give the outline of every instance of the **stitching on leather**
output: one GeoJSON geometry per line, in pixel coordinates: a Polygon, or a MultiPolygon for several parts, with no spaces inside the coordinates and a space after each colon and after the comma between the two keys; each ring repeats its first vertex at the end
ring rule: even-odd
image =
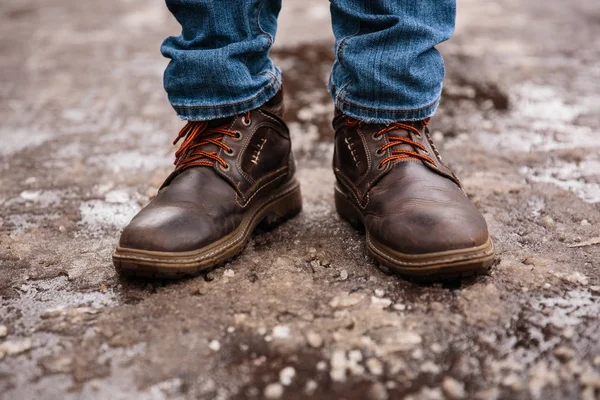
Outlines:
{"type": "Polygon", "coordinates": [[[367,158],[367,169],[363,175],[357,180],[357,185],[361,183],[369,174],[372,168],[372,160],[370,154],[370,150],[367,144],[366,138],[365,137],[361,129],[357,126],[356,132],[357,132],[362,142],[363,147],[367,158]]]}
{"type": "Polygon", "coordinates": [[[277,135],[278,135],[285,138],[285,139],[290,140],[290,135],[288,127],[286,126],[284,122],[277,119],[272,116],[269,115],[262,110],[260,109],[258,110],[264,117],[268,118],[273,121],[275,125],[267,125],[272,127],[277,135]],[[285,132],[285,135],[278,130],[283,128],[285,132]]]}
{"type": "Polygon", "coordinates": [[[261,126],[259,123],[251,132],[248,136],[243,145],[236,159],[236,167],[242,176],[252,185],[256,182],[250,177],[250,176],[246,174],[242,167],[242,157],[248,147],[253,136],[256,132],[261,126]]]}
{"type": "Polygon", "coordinates": [[[277,125],[280,125],[280,122],[271,116],[267,114],[266,113],[259,109],[258,111],[266,118],[267,118],[274,121],[277,125]]]}
{"type": "Polygon", "coordinates": [[[250,143],[252,136],[256,133],[258,129],[263,127],[267,127],[271,128],[276,131],[278,127],[272,125],[268,122],[264,122],[258,124],[250,134],[248,139],[245,142],[236,159],[236,167],[243,177],[247,180],[253,185],[257,182],[249,176],[242,168],[242,156],[247,149],[250,143]]]}
{"type": "Polygon", "coordinates": [[[351,188],[354,186],[350,180],[337,168],[336,169],[336,177],[339,173],[339,177],[341,182],[349,191],[352,195],[356,201],[356,202],[361,209],[366,209],[370,201],[370,197],[368,193],[366,195],[366,201],[364,207],[362,204],[354,190],[351,188]]]}
{"type": "Polygon", "coordinates": [[[252,199],[263,189],[268,185],[286,174],[281,172],[287,172],[288,168],[289,167],[285,166],[271,173],[275,176],[271,179],[262,184],[259,188],[255,190],[253,194],[242,204],[239,202],[239,198],[236,194],[236,203],[242,207],[243,207],[247,206],[252,199]]]}
{"type": "MultiPolygon", "coordinates": [[[[461,181],[456,176],[439,158],[439,154],[435,150],[433,145],[433,141],[430,136],[428,132],[423,128],[422,136],[426,140],[421,140],[420,143],[424,144],[436,157],[432,159],[436,162],[432,165],[428,163],[424,163],[428,168],[432,168],[441,175],[455,183],[458,187],[462,189],[461,181]]],[[[411,132],[409,133],[412,135],[415,133],[411,132]]]]}
{"type": "Polygon", "coordinates": [[[443,162],[439,153],[436,149],[432,139],[430,135],[429,131],[424,128],[424,134],[426,137],[430,148],[434,153],[439,162],[440,167],[438,167],[442,173],[447,174],[448,178],[452,180],[462,189],[462,184],[460,180],[448,166],[443,162]]]}

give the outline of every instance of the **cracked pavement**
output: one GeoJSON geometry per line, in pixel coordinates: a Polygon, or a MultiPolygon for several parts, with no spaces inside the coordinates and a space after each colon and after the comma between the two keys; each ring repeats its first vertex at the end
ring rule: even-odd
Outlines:
{"type": "Polygon", "coordinates": [[[225,399],[257,398],[374,399],[597,399],[600,395],[600,277],[600,63],[600,9],[590,0],[542,2],[460,0],[456,37],[440,47],[447,61],[447,78],[441,108],[432,123],[432,133],[445,159],[462,180],[467,192],[486,216],[499,258],[489,275],[447,284],[417,285],[379,270],[365,251],[363,236],[337,217],[333,203],[331,104],[325,86],[333,54],[327,1],[285,1],[274,56],[285,72],[288,120],[304,195],[304,212],[276,230],[258,233],[240,256],[223,267],[196,278],[176,282],[123,279],[115,274],[110,258],[120,230],[151,197],[171,169],[174,149],[170,144],[182,124],[168,105],[161,78],[166,62],[157,50],[163,38],[179,31],[162,2],[136,0],[101,2],[6,0],[0,6],[0,328],[0,398],[225,399]]]}

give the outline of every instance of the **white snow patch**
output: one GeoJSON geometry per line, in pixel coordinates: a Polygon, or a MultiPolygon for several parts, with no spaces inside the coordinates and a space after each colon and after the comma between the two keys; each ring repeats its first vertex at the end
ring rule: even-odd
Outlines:
{"type": "Polygon", "coordinates": [[[98,200],[92,200],[82,203],[80,207],[81,218],[80,223],[93,229],[107,226],[114,227],[121,227],[126,225],[141,208],[136,202],[131,201],[123,203],[110,203],[98,200]]]}

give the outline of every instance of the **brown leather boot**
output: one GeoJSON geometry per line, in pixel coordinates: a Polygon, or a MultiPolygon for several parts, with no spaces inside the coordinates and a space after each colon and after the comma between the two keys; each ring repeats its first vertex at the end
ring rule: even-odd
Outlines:
{"type": "Polygon", "coordinates": [[[427,126],[428,121],[397,123],[387,125],[363,123],[343,115],[337,110],[333,123],[336,134],[333,166],[337,181],[335,192],[336,207],[340,216],[356,226],[365,229],[368,249],[377,261],[403,275],[425,279],[455,278],[487,271],[493,262],[494,251],[485,220],[462,190],[458,179],[443,163],[431,139],[427,126]]]}
{"type": "Polygon", "coordinates": [[[127,273],[148,276],[177,277],[194,274],[225,262],[243,249],[257,225],[262,222],[273,225],[301,212],[301,197],[299,184],[294,177],[295,167],[291,149],[290,135],[286,125],[280,118],[283,110],[281,92],[267,104],[242,116],[208,122],[190,122],[182,129],[175,142],[184,139],[176,155],[175,170],[166,180],[155,198],[137,214],[123,232],[113,258],[116,270],[127,273]]]}

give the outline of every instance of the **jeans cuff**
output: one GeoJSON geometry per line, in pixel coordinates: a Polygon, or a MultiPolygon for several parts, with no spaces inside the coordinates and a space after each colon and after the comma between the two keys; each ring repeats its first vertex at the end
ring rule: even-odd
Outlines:
{"type": "Polygon", "coordinates": [[[177,114],[182,120],[193,121],[203,121],[230,117],[241,114],[259,108],[272,98],[281,89],[282,83],[281,73],[280,69],[276,67],[273,71],[266,72],[271,78],[269,83],[260,91],[249,98],[232,103],[212,106],[202,105],[203,106],[185,105],[179,105],[171,104],[177,114]]]}
{"type": "Polygon", "coordinates": [[[344,114],[367,123],[382,123],[387,124],[402,121],[417,121],[426,119],[434,115],[438,107],[440,100],[439,94],[431,101],[424,106],[416,108],[402,108],[394,109],[378,108],[361,105],[347,100],[338,94],[336,94],[335,87],[330,82],[330,91],[334,98],[335,107],[344,114]]]}

